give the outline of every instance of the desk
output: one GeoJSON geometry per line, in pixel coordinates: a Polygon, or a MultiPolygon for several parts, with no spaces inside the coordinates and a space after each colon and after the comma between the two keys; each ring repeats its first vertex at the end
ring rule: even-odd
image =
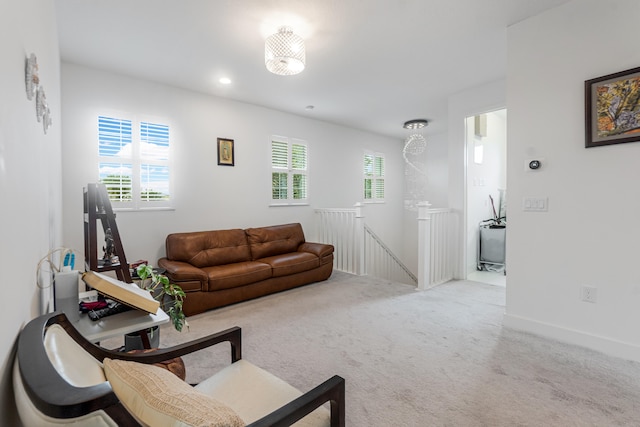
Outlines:
{"type": "Polygon", "coordinates": [[[159,308],[156,315],[137,310],[130,310],[109,316],[104,317],[96,321],[91,320],[87,314],[81,314],[79,320],[73,324],[80,333],[91,342],[97,343],[103,340],[120,336],[124,336],[125,334],[142,330],[169,322],[169,317],[163,310],[159,308]]]}

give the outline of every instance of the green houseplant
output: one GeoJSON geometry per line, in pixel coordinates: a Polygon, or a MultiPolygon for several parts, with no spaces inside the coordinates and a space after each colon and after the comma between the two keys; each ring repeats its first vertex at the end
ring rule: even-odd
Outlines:
{"type": "Polygon", "coordinates": [[[154,271],[153,267],[147,264],[142,264],[136,268],[136,272],[141,281],[140,287],[151,292],[154,298],[160,302],[160,308],[168,314],[175,329],[180,332],[184,326],[189,327],[187,320],[182,308],[185,294],[181,287],[175,284],[170,283],[168,277],[163,274],[158,274],[154,271]]]}

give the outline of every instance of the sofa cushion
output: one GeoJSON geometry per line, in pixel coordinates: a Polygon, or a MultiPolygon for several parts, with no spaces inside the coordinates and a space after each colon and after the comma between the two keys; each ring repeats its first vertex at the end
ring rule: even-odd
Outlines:
{"type": "Polygon", "coordinates": [[[273,277],[278,277],[285,276],[314,269],[320,266],[320,260],[316,255],[306,252],[294,252],[285,254],[261,259],[258,261],[271,265],[273,274],[273,277]]]}
{"type": "Polygon", "coordinates": [[[232,229],[228,230],[221,230],[181,233],[174,233],[167,236],[166,243],[166,257],[171,260],[186,262],[200,268],[210,266],[222,265],[251,260],[251,254],[245,232],[240,229],[232,229]]]}
{"type": "Polygon", "coordinates": [[[249,228],[245,230],[250,247],[252,258],[256,260],[263,258],[297,251],[298,247],[305,242],[304,234],[301,226],[298,222],[292,224],[288,224],[257,228],[249,228]]]}
{"type": "Polygon", "coordinates": [[[236,263],[203,268],[208,277],[208,291],[215,291],[233,288],[257,282],[272,277],[272,269],[270,265],[262,262],[252,261],[236,263]]]}
{"type": "Polygon", "coordinates": [[[121,360],[106,358],[104,362],[105,373],[116,395],[127,410],[145,425],[154,426],[213,426],[226,427],[245,426],[244,421],[227,405],[195,389],[168,371],[156,366],[121,360]]]}

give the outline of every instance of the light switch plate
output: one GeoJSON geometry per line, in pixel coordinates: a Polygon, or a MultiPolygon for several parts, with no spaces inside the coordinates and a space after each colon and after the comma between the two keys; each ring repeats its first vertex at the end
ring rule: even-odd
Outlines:
{"type": "Polygon", "coordinates": [[[523,211],[536,212],[544,212],[548,211],[548,197],[523,197],[523,211]]]}

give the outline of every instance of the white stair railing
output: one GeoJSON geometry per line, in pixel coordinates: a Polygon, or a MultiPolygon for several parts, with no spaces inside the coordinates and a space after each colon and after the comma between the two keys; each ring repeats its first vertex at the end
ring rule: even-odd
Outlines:
{"type": "Polygon", "coordinates": [[[358,203],[352,209],[316,209],[318,240],[323,243],[331,244],[335,247],[334,258],[334,268],[340,271],[360,275],[369,275],[408,284],[417,285],[419,289],[426,289],[453,279],[452,249],[451,244],[454,223],[450,209],[430,209],[430,204],[426,202],[419,203],[418,225],[419,231],[418,254],[418,273],[417,278],[364,222],[362,211],[362,204],[358,203]]]}
{"type": "Polygon", "coordinates": [[[365,237],[364,247],[365,251],[365,270],[368,275],[396,282],[417,285],[418,279],[369,227],[365,225],[364,235],[365,237]]]}
{"type": "Polygon", "coordinates": [[[315,212],[318,218],[317,224],[318,240],[323,243],[331,244],[335,247],[334,256],[334,267],[336,270],[359,275],[365,274],[364,269],[363,230],[363,218],[361,214],[361,209],[362,205],[358,202],[353,209],[316,209],[315,212]]]}
{"type": "Polygon", "coordinates": [[[456,223],[450,208],[430,209],[431,205],[427,202],[419,202],[418,207],[419,238],[418,249],[418,287],[423,290],[453,279],[453,247],[451,243],[453,238],[453,228],[456,223]]]}

